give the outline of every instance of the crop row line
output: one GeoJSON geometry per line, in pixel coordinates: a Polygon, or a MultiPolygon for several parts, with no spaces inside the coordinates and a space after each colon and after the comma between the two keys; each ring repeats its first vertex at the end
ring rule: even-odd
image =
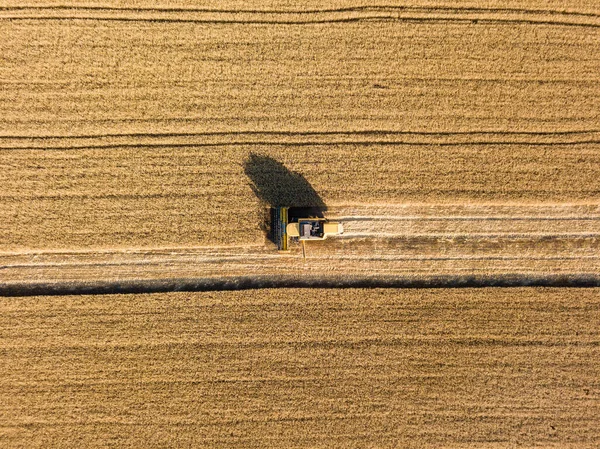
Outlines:
{"type": "Polygon", "coordinates": [[[52,11],[85,11],[144,12],[167,13],[173,12],[180,13],[203,13],[226,14],[265,14],[306,15],[337,13],[366,12],[387,12],[391,11],[402,12],[423,12],[470,13],[533,14],[588,17],[600,17],[600,14],[587,12],[550,9],[516,8],[449,7],[441,6],[432,7],[389,5],[369,5],[339,8],[309,9],[298,10],[290,9],[233,9],[182,7],[153,7],[99,6],[89,5],[85,6],[71,5],[40,5],[38,6],[0,6],[0,11],[31,11],[35,10],[52,11]]]}
{"type": "Polygon", "coordinates": [[[236,10],[169,8],[133,8],[46,6],[38,7],[0,7],[0,20],[84,20],[187,23],[226,24],[268,24],[291,25],[320,24],[371,21],[393,21],[422,23],[435,22],[465,23],[547,25],[589,27],[600,27],[600,14],[586,12],[508,8],[402,7],[387,6],[313,10],[236,10]]]}
{"type": "Polygon", "coordinates": [[[492,135],[539,136],[595,134],[600,133],[600,129],[552,131],[446,131],[406,131],[386,130],[324,131],[255,131],[251,130],[243,131],[224,131],[145,133],[118,133],[74,135],[0,135],[0,139],[84,139],[138,137],[149,137],[153,138],[168,137],[225,136],[261,136],[265,135],[290,137],[305,136],[327,136],[350,135],[382,135],[447,136],[492,135]]]}

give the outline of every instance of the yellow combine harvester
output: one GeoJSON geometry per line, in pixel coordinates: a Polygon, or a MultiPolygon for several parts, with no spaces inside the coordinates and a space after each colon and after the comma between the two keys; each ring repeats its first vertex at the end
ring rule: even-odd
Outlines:
{"type": "Polygon", "coordinates": [[[290,217],[289,211],[290,207],[279,207],[274,209],[273,224],[272,228],[273,232],[274,240],[280,250],[284,251],[288,249],[288,244],[289,238],[295,238],[303,243],[308,240],[323,240],[330,236],[339,235],[343,234],[343,227],[342,223],[336,222],[332,222],[323,217],[303,218],[290,217]]]}

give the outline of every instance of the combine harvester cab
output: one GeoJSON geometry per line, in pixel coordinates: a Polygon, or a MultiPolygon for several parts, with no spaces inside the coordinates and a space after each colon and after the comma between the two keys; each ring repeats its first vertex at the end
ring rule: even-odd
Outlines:
{"type": "Polygon", "coordinates": [[[304,243],[307,240],[325,240],[328,236],[343,235],[343,227],[342,223],[329,221],[325,218],[290,218],[289,207],[281,207],[275,209],[273,220],[273,229],[275,241],[279,250],[284,251],[288,249],[288,244],[289,238],[296,238],[304,243]]]}

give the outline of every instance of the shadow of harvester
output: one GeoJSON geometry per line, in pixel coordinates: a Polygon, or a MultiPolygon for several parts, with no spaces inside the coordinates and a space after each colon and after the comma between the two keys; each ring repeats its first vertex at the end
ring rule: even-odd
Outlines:
{"type": "Polygon", "coordinates": [[[244,165],[245,172],[251,181],[251,186],[254,192],[261,202],[270,207],[270,211],[266,211],[265,219],[262,228],[273,242],[273,236],[271,230],[274,208],[281,207],[290,207],[289,214],[290,222],[297,218],[314,217],[323,217],[327,208],[323,200],[303,175],[288,169],[281,163],[270,157],[251,153],[244,165]]]}

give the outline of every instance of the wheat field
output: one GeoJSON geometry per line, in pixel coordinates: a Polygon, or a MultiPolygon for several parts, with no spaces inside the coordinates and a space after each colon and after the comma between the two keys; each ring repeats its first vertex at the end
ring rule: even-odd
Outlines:
{"type": "Polygon", "coordinates": [[[0,0],[0,447],[398,447],[493,448],[524,447],[593,448],[600,441],[599,288],[301,289],[53,296],[57,292],[151,291],[272,285],[347,286],[442,281],[442,285],[541,285],[600,285],[600,6],[596,0],[416,0],[378,4],[368,0],[289,1],[227,0],[80,0],[32,2],[0,0]],[[346,229],[342,237],[307,245],[305,257],[294,242],[289,253],[278,253],[268,234],[269,206],[317,206],[346,229]]]}
{"type": "Polygon", "coordinates": [[[600,437],[600,367],[597,362],[600,352],[600,292],[596,289],[520,289],[296,290],[128,295],[4,298],[0,302],[0,437],[3,447],[242,447],[594,447],[600,437]]]}

